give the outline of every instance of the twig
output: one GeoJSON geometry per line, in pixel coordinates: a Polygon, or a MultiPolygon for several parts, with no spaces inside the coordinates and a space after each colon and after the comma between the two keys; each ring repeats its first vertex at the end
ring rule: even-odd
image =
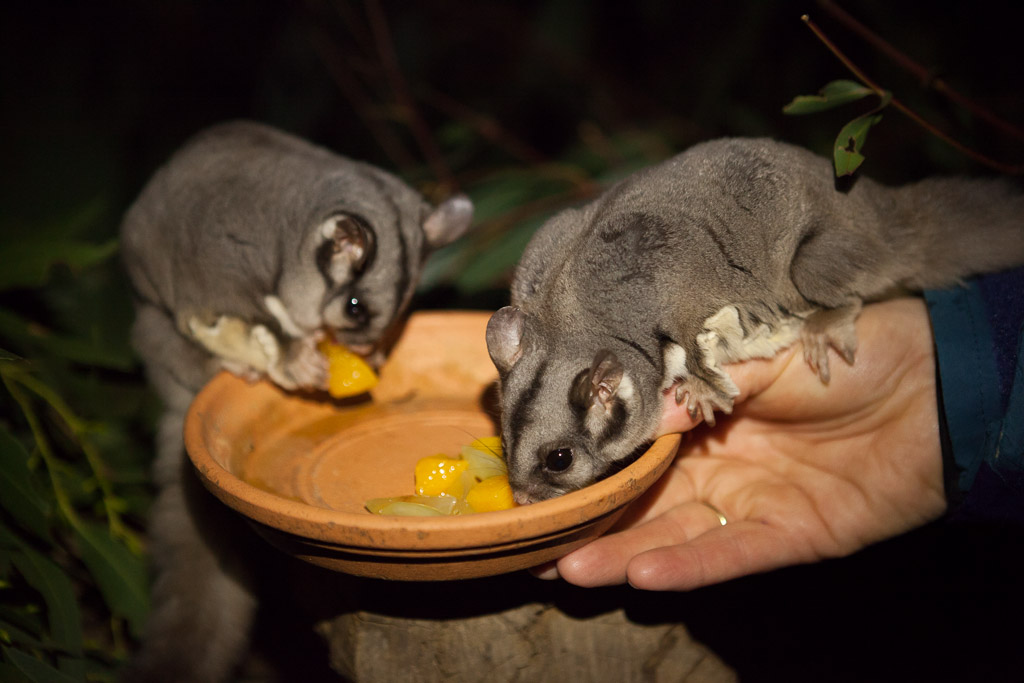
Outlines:
{"type": "Polygon", "coordinates": [[[410,169],[420,164],[418,160],[408,151],[397,137],[379,117],[371,114],[373,107],[372,100],[364,93],[362,87],[331,40],[322,29],[313,26],[310,30],[311,43],[336,84],[365,124],[371,135],[383,151],[398,169],[410,169]]]}
{"type": "Polygon", "coordinates": [[[448,190],[455,190],[458,185],[439,148],[428,127],[418,112],[406,81],[401,71],[386,18],[378,0],[367,0],[366,7],[381,62],[393,93],[404,114],[413,136],[437,180],[448,190]]]}
{"type": "MultiPolygon", "coordinates": [[[[995,160],[962,144],[927,121],[896,98],[892,96],[891,105],[929,132],[956,149],[966,156],[984,165],[1006,174],[1013,175],[1024,173],[1024,165],[1009,165],[995,160]]],[[[815,35],[847,68],[855,77],[882,97],[885,91],[847,58],[845,54],[839,49],[807,15],[803,15],[801,19],[815,35]]]]}
{"type": "Polygon", "coordinates": [[[422,99],[446,115],[462,122],[471,127],[484,138],[518,159],[529,164],[540,164],[547,163],[548,159],[538,150],[509,131],[494,117],[476,111],[428,85],[420,89],[422,99]]]}
{"type": "Polygon", "coordinates": [[[566,190],[524,202],[502,214],[482,222],[473,232],[474,249],[462,251],[445,271],[449,274],[460,273],[476,258],[476,254],[489,251],[515,226],[520,225],[530,219],[542,215],[549,214],[570,204],[590,199],[597,195],[601,188],[596,182],[595,183],[575,184],[566,190]]]}
{"type": "Polygon", "coordinates": [[[1024,130],[1002,119],[990,111],[958,92],[944,80],[893,46],[830,0],[817,0],[818,4],[840,22],[921,81],[924,86],[933,89],[959,105],[971,111],[974,115],[1007,134],[1020,140],[1024,140],[1024,130]]]}

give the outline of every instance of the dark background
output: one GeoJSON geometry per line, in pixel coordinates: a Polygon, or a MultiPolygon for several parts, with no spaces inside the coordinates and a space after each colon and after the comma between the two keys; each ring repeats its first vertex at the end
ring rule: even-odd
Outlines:
{"type": "MultiPolygon", "coordinates": [[[[421,306],[494,307],[504,303],[507,274],[534,227],[558,207],[590,197],[604,181],[710,137],[766,134],[827,153],[840,126],[866,107],[860,104],[808,117],[787,117],[780,110],[790,100],[850,74],[799,19],[807,12],[863,70],[935,124],[982,153],[1012,165],[1024,162],[1024,144],[953,105],[855,35],[817,2],[594,2],[563,0],[494,3],[449,0],[361,2],[240,0],[102,1],[6,3],[0,13],[0,207],[0,260],[8,260],[21,238],[73,222],[77,238],[101,242],[115,237],[120,215],[156,166],[190,135],[208,124],[231,118],[256,118],[399,173],[434,200],[460,188],[477,202],[479,228],[439,257],[426,277],[421,306]]],[[[1024,605],[1022,536],[1018,528],[942,522],[846,559],[775,572],[679,596],[634,596],[637,619],[664,619],[666,606],[746,680],[1019,680],[1024,667],[1021,642],[1024,605]]],[[[895,3],[878,0],[841,5],[932,73],[1011,123],[1024,124],[1024,68],[1016,3],[895,3]]],[[[4,291],[0,306],[37,314],[48,326],[88,334],[94,343],[125,350],[131,306],[114,259],[89,276],[58,269],[42,288],[4,291]]],[[[868,136],[864,174],[897,184],[935,173],[995,173],[957,153],[894,110],[868,136]]],[[[142,381],[135,365],[102,369],[104,379],[127,391],[138,391],[142,381]]],[[[138,443],[148,440],[152,405],[136,414],[138,443]]],[[[9,341],[24,356],[34,351],[9,341]]]]}
{"type": "MultiPolygon", "coordinates": [[[[780,108],[797,94],[811,94],[828,81],[850,75],[799,19],[806,12],[873,78],[965,143],[1006,162],[1022,163],[1024,144],[978,121],[929,90],[811,1],[599,2],[557,0],[496,3],[444,0],[375,2],[246,0],[142,2],[43,2],[4,5],[0,29],[4,223],[40,221],[66,208],[102,197],[108,210],[102,222],[108,231],[153,169],[192,133],[213,122],[241,117],[263,120],[308,137],[338,151],[397,171],[429,193],[440,179],[418,141],[392,77],[399,73],[421,126],[447,171],[468,191],[497,171],[530,169],[549,161],[577,162],[587,154],[634,164],[678,151],[698,140],[725,135],[770,135],[827,153],[838,128],[864,106],[808,117],[786,117],[780,108]],[[489,141],[474,117],[489,118],[503,139],[489,141]],[[389,70],[380,53],[394,53],[397,65],[389,70]],[[382,25],[391,38],[378,37],[382,25]]],[[[1024,121],[1024,63],[1019,50],[1020,23],[1011,2],[909,4],[871,1],[842,4],[864,23],[931,72],[1011,123],[1024,121]]],[[[869,137],[865,174],[900,183],[936,172],[986,172],[893,110],[869,137]]]]}

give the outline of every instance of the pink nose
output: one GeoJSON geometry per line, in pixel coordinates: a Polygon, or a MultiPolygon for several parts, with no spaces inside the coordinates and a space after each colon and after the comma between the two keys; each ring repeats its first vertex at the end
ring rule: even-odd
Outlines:
{"type": "Polygon", "coordinates": [[[534,502],[531,498],[528,492],[522,491],[513,491],[513,497],[514,501],[519,505],[526,505],[534,502]]]}
{"type": "Polygon", "coordinates": [[[375,371],[380,369],[384,362],[385,356],[383,350],[377,349],[373,344],[353,344],[348,346],[349,350],[363,357],[364,359],[375,371]]]}

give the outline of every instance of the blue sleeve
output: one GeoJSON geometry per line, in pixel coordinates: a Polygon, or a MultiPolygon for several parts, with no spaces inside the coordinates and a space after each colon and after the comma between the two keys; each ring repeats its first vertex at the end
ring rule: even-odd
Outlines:
{"type": "Polygon", "coordinates": [[[942,432],[946,489],[950,517],[962,519],[983,519],[1024,522],[1024,267],[977,278],[960,287],[924,292],[933,327],[938,371],[940,426],[942,432]]]}

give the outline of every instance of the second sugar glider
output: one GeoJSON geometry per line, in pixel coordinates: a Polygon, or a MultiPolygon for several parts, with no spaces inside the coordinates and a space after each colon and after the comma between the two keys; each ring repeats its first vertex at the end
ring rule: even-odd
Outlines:
{"type": "Polygon", "coordinates": [[[319,389],[326,384],[326,362],[315,346],[326,334],[362,353],[373,354],[408,305],[429,252],[460,237],[470,226],[473,210],[469,199],[456,195],[434,208],[399,178],[378,168],[343,157],[274,128],[251,122],[230,122],[200,132],[156,172],[126,214],[121,230],[123,259],[134,290],[137,309],[132,341],[165,408],[158,434],[154,472],[158,493],[151,515],[149,538],[155,573],[151,614],[141,649],[124,677],[136,681],[217,681],[226,679],[245,651],[257,601],[254,573],[264,561],[252,553],[277,552],[262,544],[247,544],[248,529],[198,485],[186,458],[182,436],[185,414],[193,397],[218,369],[226,368],[248,377],[266,376],[285,389],[319,389]]]}
{"type": "Polygon", "coordinates": [[[514,275],[510,305],[494,313],[487,327],[487,346],[500,378],[502,435],[512,488],[519,503],[546,499],[588,485],[631,460],[653,437],[661,416],[664,392],[672,390],[693,416],[713,425],[716,410],[729,413],[738,390],[721,364],[770,356],[800,339],[811,368],[828,383],[830,346],[852,364],[857,343],[854,324],[863,303],[903,292],[950,286],[970,275],[1024,264],[1024,194],[1000,180],[933,178],[900,187],[886,187],[862,176],[845,191],[837,189],[829,161],[799,147],[767,139],[726,138],[699,144],[679,155],[618,182],[592,203],[554,215],[531,239],[514,275]]]}

